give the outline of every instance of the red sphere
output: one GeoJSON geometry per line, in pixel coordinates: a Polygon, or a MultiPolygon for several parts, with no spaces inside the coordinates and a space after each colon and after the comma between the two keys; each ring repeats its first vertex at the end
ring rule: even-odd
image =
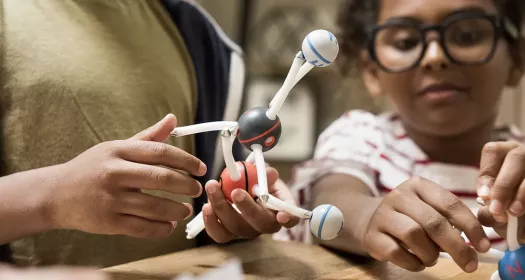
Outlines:
{"type": "Polygon", "coordinates": [[[229,202],[233,203],[232,199],[231,194],[235,189],[243,189],[248,192],[251,196],[255,198],[252,192],[253,186],[258,183],[257,171],[255,165],[250,163],[244,162],[236,162],[237,167],[241,174],[240,180],[234,181],[231,179],[227,168],[221,173],[220,178],[221,188],[223,192],[225,197],[229,202]]]}

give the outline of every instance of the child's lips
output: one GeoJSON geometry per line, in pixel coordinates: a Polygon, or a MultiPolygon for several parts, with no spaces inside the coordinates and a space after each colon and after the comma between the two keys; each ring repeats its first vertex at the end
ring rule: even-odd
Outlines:
{"type": "Polygon", "coordinates": [[[426,87],[419,91],[417,95],[426,99],[426,100],[438,102],[441,101],[448,101],[467,94],[469,90],[467,87],[458,86],[453,84],[447,83],[443,83],[439,84],[434,84],[426,87]]]}

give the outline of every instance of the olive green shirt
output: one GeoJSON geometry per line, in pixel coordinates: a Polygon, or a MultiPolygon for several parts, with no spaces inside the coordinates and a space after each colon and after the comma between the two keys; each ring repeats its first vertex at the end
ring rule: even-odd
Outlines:
{"type": "MultiPolygon", "coordinates": [[[[117,139],[125,139],[155,123],[169,113],[177,115],[179,126],[190,125],[195,118],[197,98],[193,66],[180,34],[159,2],[155,0],[1,0],[3,5],[2,26],[2,84],[1,99],[2,159],[5,165],[3,175],[66,162],[100,142],[117,139]]],[[[15,261],[21,265],[37,265],[60,264],[100,266],[105,267],[193,247],[195,242],[184,237],[185,222],[180,222],[170,237],[158,240],[137,239],[125,236],[106,236],[66,230],[57,230],[28,237],[11,244],[15,261]]],[[[194,145],[192,136],[168,140],[168,142],[193,154],[194,145]]],[[[190,198],[176,197],[179,201],[192,202],[190,198]]]]}

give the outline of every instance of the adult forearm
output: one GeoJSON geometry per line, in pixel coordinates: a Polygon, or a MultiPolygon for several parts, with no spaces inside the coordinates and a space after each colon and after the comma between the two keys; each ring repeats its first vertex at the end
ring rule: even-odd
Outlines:
{"type": "Polygon", "coordinates": [[[49,203],[48,189],[55,183],[52,181],[59,177],[52,176],[56,171],[54,167],[48,167],[17,173],[0,178],[0,244],[4,244],[29,235],[52,229],[52,225],[47,206],[49,203]]]}
{"type": "Polygon", "coordinates": [[[314,205],[327,204],[331,204],[337,206],[344,213],[345,225],[343,232],[336,239],[327,241],[319,241],[325,246],[355,254],[364,255],[368,255],[362,245],[362,238],[373,214],[380,203],[381,199],[370,195],[367,187],[361,182],[351,177],[344,175],[335,175],[320,180],[314,188],[314,205]]]}

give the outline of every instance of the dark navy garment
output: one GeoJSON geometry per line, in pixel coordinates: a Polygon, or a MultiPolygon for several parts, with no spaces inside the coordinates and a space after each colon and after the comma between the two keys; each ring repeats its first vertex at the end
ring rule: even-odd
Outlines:
{"type": "MultiPolygon", "coordinates": [[[[181,34],[192,59],[196,73],[198,94],[197,112],[195,124],[207,122],[224,120],[225,112],[228,108],[227,100],[239,101],[235,98],[242,98],[242,91],[234,96],[228,96],[232,86],[231,81],[244,84],[244,77],[232,77],[232,55],[242,56],[242,52],[238,46],[231,42],[208,14],[193,2],[181,0],[163,0],[162,2],[181,34]]],[[[217,179],[217,175],[225,167],[223,159],[220,166],[216,166],[216,149],[222,147],[218,143],[219,132],[208,132],[195,135],[196,147],[196,156],[208,166],[208,172],[205,176],[198,178],[203,186],[209,179],[217,179]]],[[[202,196],[196,200],[193,213],[199,213],[208,199],[204,191],[202,196]]],[[[233,149],[235,160],[242,160],[242,147],[236,140],[233,149]]],[[[236,111],[236,118],[240,113],[240,108],[229,108],[236,111]]],[[[238,119],[228,119],[228,121],[235,121],[238,119]]],[[[240,104],[240,102],[232,102],[240,104]]]]}

